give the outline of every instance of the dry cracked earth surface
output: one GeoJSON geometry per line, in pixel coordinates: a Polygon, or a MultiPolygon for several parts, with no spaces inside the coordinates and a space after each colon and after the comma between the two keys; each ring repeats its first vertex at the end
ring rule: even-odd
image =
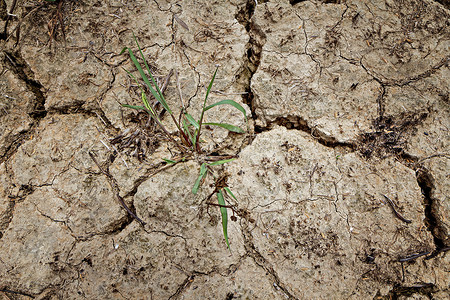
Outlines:
{"type": "MultiPolygon", "coordinates": [[[[450,290],[450,243],[449,52],[450,38],[448,1],[415,0],[355,1],[222,0],[54,1],[0,0],[0,299],[449,299],[450,290]],[[248,129],[244,134],[230,133],[221,127],[204,130],[202,147],[205,154],[234,156],[237,160],[216,168],[238,200],[228,199],[230,251],[224,241],[219,209],[208,197],[216,187],[213,178],[204,182],[197,196],[190,192],[201,168],[197,158],[171,165],[161,159],[177,157],[179,150],[156,129],[146,126],[148,115],[120,106],[140,103],[139,91],[125,70],[138,74],[128,55],[119,53],[126,46],[137,52],[132,33],[137,37],[154,75],[161,84],[167,83],[164,94],[171,107],[180,108],[180,94],[186,110],[196,117],[200,114],[202,102],[216,65],[220,65],[208,102],[232,98],[247,110],[248,122],[230,105],[207,111],[207,122],[228,122],[248,129]],[[136,221],[119,202],[123,201],[143,223],[136,221]]],[[[163,121],[176,138],[176,130],[165,113],[163,121]]]]}

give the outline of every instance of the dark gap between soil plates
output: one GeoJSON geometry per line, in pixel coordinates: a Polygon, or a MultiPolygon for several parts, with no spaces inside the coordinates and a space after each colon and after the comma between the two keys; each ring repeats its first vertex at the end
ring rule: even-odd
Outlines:
{"type": "Polygon", "coordinates": [[[14,72],[20,79],[24,81],[28,89],[33,93],[37,100],[33,103],[30,103],[31,109],[28,113],[30,117],[37,121],[43,118],[47,115],[47,111],[45,109],[45,97],[43,91],[43,86],[37,81],[33,79],[34,75],[33,71],[31,69],[17,51],[14,53],[5,51],[6,56],[4,60],[5,64],[10,67],[10,70],[14,72]]]}
{"type": "Polygon", "coordinates": [[[441,237],[445,235],[445,233],[439,221],[436,217],[435,206],[435,202],[436,200],[432,198],[432,192],[435,188],[434,183],[434,179],[430,173],[426,169],[420,168],[416,173],[417,180],[420,187],[424,196],[425,216],[425,224],[432,235],[436,246],[436,251],[445,248],[444,240],[441,237]]]}
{"type": "Polygon", "coordinates": [[[243,25],[249,36],[249,41],[246,46],[246,55],[242,70],[237,76],[236,81],[243,85],[245,93],[242,98],[245,104],[249,106],[251,110],[253,120],[257,120],[257,116],[255,113],[254,96],[251,87],[251,81],[259,66],[261,58],[262,47],[265,42],[266,38],[263,32],[258,28],[255,25],[251,20],[255,10],[255,3],[253,0],[249,0],[244,7],[241,8],[235,17],[241,25],[243,25]]]}
{"type": "Polygon", "coordinates": [[[432,294],[432,293],[437,291],[436,287],[434,284],[430,283],[418,283],[412,286],[401,286],[397,285],[390,291],[388,295],[387,294],[388,299],[403,299],[406,297],[411,297],[416,294],[423,295],[429,297],[429,299],[433,299],[432,294]]]}

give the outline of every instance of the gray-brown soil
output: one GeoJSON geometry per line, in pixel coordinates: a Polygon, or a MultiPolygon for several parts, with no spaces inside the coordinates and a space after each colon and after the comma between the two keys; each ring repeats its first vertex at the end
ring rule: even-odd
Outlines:
{"type": "MultiPolygon", "coordinates": [[[[450,298],[450,198],[450,117],[449,90],[450,16],[448,1],[414,0],[347,1],[229,0],[46,1],[0,0],[0,299],[446,299],[450,298]],[[124,69],[136,71],[127,54],[118,54],[126,46],[136,51],[132,33],[136,35],[154,74],[161,84],[172,69],[179,75],[171,77],[164,96],[172,107],[180,107],[179,89],[188,112],[198,117],[206,90],[216,65],[220,65],[209,101],[232,99],[247,109],[248,124],[231,105],[207,111],[207,122],[228,122],[248,129],[245,134],[235,134],[219,128],[204,131],[202,147],[205,154],[234,156],[238,159],[219,168],[238,200],[229,199],[228,232],[232,251],[227,249],[222,232],[219,209],[205,200],[214,190],[214,181],[207,180],[197,195],[190,193],[201,165],[194,158],[165,169],[163,159],[178,155],[177,148],[156,132],[144,127],[147,115],[120,106],[140,103],[138,90],[124,69]],[[145,223],[144,227],[123,208],[120,199],[145,223]]],[[[163,121],[176,136],[167,114],[163,121]]]]}

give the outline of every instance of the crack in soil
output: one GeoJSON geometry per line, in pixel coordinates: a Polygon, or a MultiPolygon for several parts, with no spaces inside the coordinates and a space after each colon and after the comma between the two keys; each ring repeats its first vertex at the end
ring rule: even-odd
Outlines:
{"type": "Polygon", "coordinates": [[[8,204],[8,206],[4,213],[0,216],[0,240],[1,240],[3,236],[3,232],[8,228],[10,223],[11,223],[13,217],[13,213],[15,206],[16,201],[9,201],[8,204]]]}
{"type": "Polygon", "coordinates": [[[278,292],[282,291],[287,298],[292,299],[296,299],[281,281],[278,275],[274,269],[271,265],[259,252],[256,248],[253,242],[253,237],[251,233],[248,229],[248,225],[242,228],[245,250],[247,251],[248,256],[252,258],[255,262],[255,263],[266,271],[271,279],[274,283],[273,285],[275,289],[278,292]]]}
{"type": "Polygon", "coordinates": [[[408,85],[411,83],[430,77],[432,75],[441,68],[446,66],[447,68],[450,60],[450,56],[446,56],[439,62],[433,66],[429,69],[415,76],[403,79],[397,80],[393,79],[389,79],[384,76],[373,71],[368,67],[364,65],[363,60],[365,58],[361,58],[359,64],[366,72],[370,76],[384,87],[396,86],[401,87],[408,85]],[[385,78],[383,79],[379,77],[385,78]]]}
{"type": "MultiPolygon", "coordinates": [[[[119,233],[125,229],[133,220],[133,218],[127,214],[122,217],[118,219],[111,223],[108,227],[111,227],[111,229],[100,232],[86,233],[88,234],[82,235],[76,235],[72,233],[71,233],[72,237],[74,237],[77,243],[78,242],[83,241],[87,241],[94,237],[99,236],[104,236],[113,235],[119,233]]],[[[72,230],[67,224],[65,224],[71,232],[73,231],[72,230]]],[[[132,205],[130,209],[135,209],[132,205]]]]}
{"type": "Polygon", "coordinates": [[[18,203],[22,201],[29,195],[33,193],[35,189],[32,185],[22,185],[19,187],[19,191],[20,195],[11,195],[13,194],[8,195],[9,200],[7,209],[6,210],[1,216],[0,214],[0,241],[3,236],[3,232],[7,229],[12,221],[13,217],[13,213],[15,208],[16,203],[18,203]]]}
{"type": "Polygon", "coordinates": [[[260,64],[261,58],[262,48],[266,41],[266,37],[263,31],[251,19],[254,13],[256,6],[254,0],[248,0],[245,6],[241,8],[235,17],[238,21],[246,30],[249,36],[249,40],[245,48],[247,53],[243,57],[244,61],[243,66],[236,78],[236,82],[244,87],[245,94],[242,96],[244,103],[250,107],[253,120],[259,119],[255,111],[254,95],[251,86],[253,76],[256,72],[260,64]]]}
{"type": "Polygon", "coordinates": [[[30,108],[28,113],[34,120],[38,121],[46,116],[47,112],[45,109],[45,103],[46,99],[44,95],[43,89],[44,87],[37,81],[33,79],[34,75],[33,71],[31,69],[26,62],[21,56],[19,52],[12,53],[14,52],[3,51],[6,57],[4,61],[11,71],[24,81],[28,89],[33,93],[37,100],[33,103],[30,103],[30,108]]]}
{"type": "Polygon", "coordinates": [[[124,229],[134,220],[138,221],[143,227],[146,224],[137,216],[133,201],[129,206],[125,201],[120,195],[120,189],[118,184],[115,178],[110,174],[109,169],[110,164],[114,161],[109,160],[106,162],[106,166],[101,166],[96,160],[94,155],[90,153],[91,158],[92,158],[97,166],[100,170],[107,178],[107,180],[116,199],[127,212],[127,214],[121,219],[117,220],[116,225],[112,224],[110,225],[114,228],[108,233],[114,233],[122,231],[124,229]]]}
{"type": "Polygon", "coordinates": [[[33,135],[34,128],[33,125],[32,125],[30,130],[19,133],[13,141],[7,146],[5,151],[3,155],[0,156],[0,164],[4,162],[9,160],[9,159],[19,148],[25,141],[30,139],[33,135]]]}
{"type": "MultiPolygon", "coordinates": [[[[238,83],[245,87],[245,94],[242,99],[251,109],[253,120],[259,119],[255,111],[254,95],[251,88],[252,79],[260,64],[262,49],[266,38],[264,33],[251,19],[256,8],[254,0],[248,0],[245,6],[237,13],[236,18],[245,28],[250,37],[246,47],[243,66],[236,78],[238,83]]],[[[45,101],[42,85],[33,79],[32,71],[23,59],[6,52],[11,68],[35,95],[37,100],[33,105],[33,109],[29,114],[34,120],[30,130],[20,134],[8,147],[5,155],[0,158],[0,163],[9,159],[22,144],[26,140],[31,136],[40,120],[48,114],[44,107],[45,101]]],[[[433,176],[427,169],[419,169],[416,174],[418,183],[422,190],[425,200],[425,220],[428,230],[432,233],[437,250],[445,248],[444,237],[445,231],[435,211],[435,204],[437,200],[432,198],[432,193],[435,188],[433,176]]],[[[279,117],[264,127],[255,126],[255,134],[272,129],[276,125],[283,126],[289,129],[296,129],[310,134],[321,144],[331,148],[339,147],[352,151],[356,151],[357,143],[340,143],[332,136],[328,136],[315,128],[309,126],[305,120],[297,116],[289,116],[285,117],[279,117]]],[[[379,108],[379,117],[376,121],[376,128],[382,130],[391,128],[388,121],[384,116],[384,104],[385,86],[403,86],[430,76],[443,66],[448,65],[448,57],[430,69],[416,76],[402,80],[385,82],[377,77],[378,75],[365,68],[361,61],[360,64],[368,74],[381,84],[382,91],[377,100],[379,108]]],[[[243,230],[246,254],[254,260],[256,264],[266,271],[274,283],[275,288],[279,287],[290,299],[294,298],[283,284],[272,266],[255,247],[251,233],[247,230],[243,230]]],[[[419,284],[411,287],[396,286],[389,292],[389,297],[396,299],[401,296],[417,294],[425,295],[431,298],[436,286],[432,284],[419,284]]],[[[49,113],[70,114],[79,113],[98,117],[105,123],[106,127],[112,126],[101,108],[97,110],[86,110],[81,107],[85,103],[75,104],[56,109],[49,113]]],[[[191,284],[196,276],[207,276],[216,272],[205,273],[192,271],[169,299],[179,297],[191,284]]],[[[114,234],[123,230],[133,221],[132,217],[126,214],[111,226],[113,230],[101,233],[96,233],[89,236],[114,234]]],[[[0,240],[2,237],[2,231],[7,228],[12,218],[12,214],[16,201],[10,201],[8,208],[9,214],[5,213],[0,218],[0,240]]],[[[128,192],[125,198],[133,198],[140,184],[152,176],[146,175],[135,181],[132,191],[128,192]]],[[[11,290],[2,286],[0,292],[25,296],[35,298],[32,295],[11,290]]],[[[114,194],[119,192],[119,187],[115,178],[107,176],[114,194]]],[[[402,150],[400,154],[404,160],[413,160],[417,163],[417,158],[409,156],[402,150]]],[[[149,231],[146,233],[160,233],[170,237],[186,238],[176,235],[171,235],[163,231],[149,231]]],[[[101,99],[113,84],[115,79],[114,73],[108,89],[102,94],[101,99]]],[[[426,120],[427,112],[419,116],[419,121],[426,120]]],[[[291,5],[296,4],[305,0],[290,0],[291,5]]],[[[65,221],[55,220],[41,213],[44,216],[55,222],[65,223],[65,221]]],[[[308,38],[304,52],[315,61],[307,51],[308,38]]],[[[336,3],[340,1],[323,1],[327,3],[336,3]]],[[[134,205],[131,203],[130,210],[135,211],[134,205]]],[[[183,50],[184,54],[189,61],[187,54],[183,50]]],[[[344,16],[345,12],[341,15],[341,21],[344,16]]],[[[160,10],[158,2],[154,0],[160,10]]],[[[198,84],[196,94],[200,88],[198,84]]],[[[387,133],[379,133],[380,136],[387,133]]],[[[196,74],[200,77],[194,67],[196,74]]]]}
{"type": "MultiPolygon", "coordinates": [[[[243,85],[246,93],[243,97],[243,102],[250,107],[253,121],[260,117],[256,114],[256,107],[254,99],[254,95],[251,86],[253,75],[256,73],[261,61],[262,49],[266,41],[266,35],[258,25],[254,23],[251,19],[256,8],[254,0],[249,0],[244,8],[243,6],[236,16],[237,21],[244,26],[250,37],[249,41],[246,46],[247,52],[242,69],[237,77],[237,82],[243,85]]],[[[255,134],[270,130],[276,125],[283,126],[289,129],[297,129],[312,135],[320,143],[325,146],[334,148],[339,147],[346,149],[350,152],[356,150],[356,143],[339,142],[333,137],[325,134],[315,128],[309,127],[306,121],[297,116],[288,116],[286,117],[279,117],[272,122],[268,122],[267,126],[255,126],[254,130],[255,134]]],[[[306,42],[305,49],[305,53],[314,61],[318,64],[321,70],[320,62],[316,61],[312,55],[307,53],[307,48],[308,42],[306,42]]],[[[344,15],[347,10],[342,13],[341,20],[334,26],[336,26],[341,22],[344,15]]],[[[303,25],[304,33],[308,41],[304,26],[303,25]]],[[[304,25],[304,20],[299,17],[303,22],[304,25]]]]}
{"type": "Polygon", "coordinates": [[[6,51],[2,51],[5,55],[3,63],[21,80],[24,82],[28,90],[34,95],[36,100],[32,103],[29,103],[28,114],[33,120],[31,124],[30,129],[19,133],[11,143],[7,146],[4,154],[0,158],[0,163],[7,161],[19,148],[25,141],[32,137],[36,127],[38,126],[40,120],[46,116],[47,112],[45,109],[45,102],[46,100],[43,91],[43,86],[37,81],[33,79],[34,74],[23,58],[22,58],[18,52],[14,53],[6,51]]]}
{"type": "Polygon", "coordinates": [[[412,286],[402,286],[398,285],[394,286],[392,290],[388,294],[385,298],[394,300],[399,299],[404,299],[407,297],[415,298],[420,295],[428,297],[430,299],[434,299],[433,293],[438,291],[436,285],[429,283],[418,283],[412,286]]]}
{"type": "Polygon", "coordinates": [[[299,116],[289,116],[285,117],[277,117],[274,121],[268,122],[267,126],[263,127],[255,126],[255,132],[259,133],[262,132],[271,130],[275,125],[282,126],[289,130],[294,129],[307,133],[313,137],[318,142],[322,145],[332,148],[340,148],[348,152],[352,152],[357,148],[357,144],[352,142],[340,142],[336,140],[333,136],[329,136],[325,134],[321,131],[315,128],[308,125],[306,120],[299,116]]]}
{"type": "MultiPolygon", "coordinates": [[[[190,274],[188,274],[186,278],[183,282],[177,289],[175,293],[171,295],[168,299],[176,299],[180,297],[194,281],[195,278],[199,276],[208,276],[216,272],[213,271],[206,273],[201,272],[193,270],[190,274]]],[[[183,269],[179,269],[181,270],[184,272],[186,272],[182,270],[183,269]]]]}
{"type": "MultiPolygon", "coordinates": [[[[237,78],[237,82],[243,85],[246,93],[243,97],[244,102],[250,107],[253,121],[260,117],[256,114],[256,106],[254,100],[254,95],[251,86],[253,75],[256,73],[261,61],[262,49],[266,41],[266,35],[258,25],[251,21],[253,15],[255,10],[255,2],[251,0],[237,13],[236,18],[245,28],[250,37],[249,41],[246,47],[247,54],[244,60],[243,68],[237,78]]],[[[254,129],[255,134],[270,130],[276,125],[283,126],[289,129],[297,129],[308,133],[312,135],[323,145],[334,148],[339,147],[352,151],[357,147],[354,143],[344,143],[338,142],[333,136],[328,136],[316,129],[308,126],[306,121],[297,116],[289,116],[287,117],[279,117],[274,121],[268,122],[267,126],[262,127],[256,125],[254,129]],[[315,132],[319,136],[314,136],[315,132]]],[[[320,66],[320,62],[316,61],[307,51],[308,41],[305,46],[305,53],[320,66]]],[[[305,29],[303,25],[304,32],[307,40],[305,29]]],[[[304,26],[304,20],[299,17],[303,22],[304,26]]]]}
{"type": "MultiPolygon", "coordinates": [[[[218,274],[224,277],[227,277],[235,273],[239,269],[241,265],[243,260],[249,256],[246,254],[240,257],[237,263],[231,265],[222,273],[215,269],[213,269],[207,272],[202,272],[196,271],[188,272],[184,270],[178,264],[174,264],[177,269],[184,273],[187,277],[183,282],[177,289],[175,293],[167,299],[178,299],[187,289],[192,283],[196,277],[205,276],[209,276],[214,274],[218,274]]],[[[233,293],[228,293],[226,299],[233,299],[233,293]]]]}
{"type": "Polygon", "coordinates": [[[422,167],[416,171],[417,182],[421,189],[424,196],[425,216],[425,224],[428,230],[432,234],[435,246],[436,246],[436,252],[441,252],[440,250],[446,248],[446,240],[448,240],[448,235],[444,226],[439,218],[437,211],[436,202],[440,200],[432,198],[435,187],[434,183],[435,181],[432,175],[428,170],[422,167]]]}
{"type": "MultiPolygon", "coordinates": [[[[11,289],[13,288],[2,287],[0,290],[0,292],[7,294],[15,295],[11,297],[13,297],[13,299],[17,299],[15,298],[21,296],[27,297],[33,299],[36,297],[26,292],[24,292],[11,289]]],[[[7,298],[5,299],[9,299],[11,298],[7,298]]],[[[7,297],[6,295],[5,297],[7,297]]]]}
{"type": "Polygon", "coordinates": [[[374,120],[374,127],[377,129],[373,132],[366,132],[359,135],[358,149],[364,157],[369,158],[373,155],[384,158],[392,154],[396,155],[405,165],[415,170],[411,163],[416,163],[419,159],[405,152],[403,145],[407,143],[407,136],[412,130],[425,121],[429,114],[429,111],[420,113],[401,114],[399,115],[386,117],[382,116],[374,120]]]}

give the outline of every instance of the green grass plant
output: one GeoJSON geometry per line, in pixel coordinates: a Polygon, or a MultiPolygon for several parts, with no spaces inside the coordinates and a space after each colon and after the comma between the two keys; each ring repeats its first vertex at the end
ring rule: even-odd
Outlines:
{"type": "MultiPolygon", "coordinates": [[[[150,104],[146,93],[136,77],[129,71],[125,70],[128,74],[137,84],[141,93],[141,100],[143,105],[134,105],[122,104],[123,107],[146,111],[159,127],[165,135],[179,150],[182,158],[178,160],[164,159],[167,164],[174,164],[191,159],[197,159],[200,164],[200,172],[191,190],[193,194],[197,194],[198,190],[208,175],[214,176],[213,167],[233,161],[233,158],[227,159],[208,161],[203,161],[205,156],[202,150],[200,137],[204,126],[217,126],[236,133],[244,133],[245,131],[239,127],[231,124],[226,123],[204,122],[205,113],[209,110],[222,105],[231,105],[243,114],[245,121],[247,121],[246,111],[241,105],[231,99],[223,100],[207,106],[207,101],[213,85],[219,67],[217,67],[207,88],[201,111],[200,117],[196,119],[182,108],[180,118],[176,117],[173,111],[167,103],[149,67],[137,40],[133,33],[134,39],[145,67],[145,71],[131,49],[126,47],[120,52],[122,54],[127,51],[130,57],[141,77],[151,94],[162,106],[170,116],[178,131],[178,137],[174,137],[165,127],[160,120],[159,115],[150,104]]],[[[216,186],[214,193],[217,198],[218,204],[222,218],[222,225],[224,237],[228,248],[230,247],[227,230],[228,218],[225,200],[227,196],[236,200],[236,198],[227,186],[216,186]]]]}

